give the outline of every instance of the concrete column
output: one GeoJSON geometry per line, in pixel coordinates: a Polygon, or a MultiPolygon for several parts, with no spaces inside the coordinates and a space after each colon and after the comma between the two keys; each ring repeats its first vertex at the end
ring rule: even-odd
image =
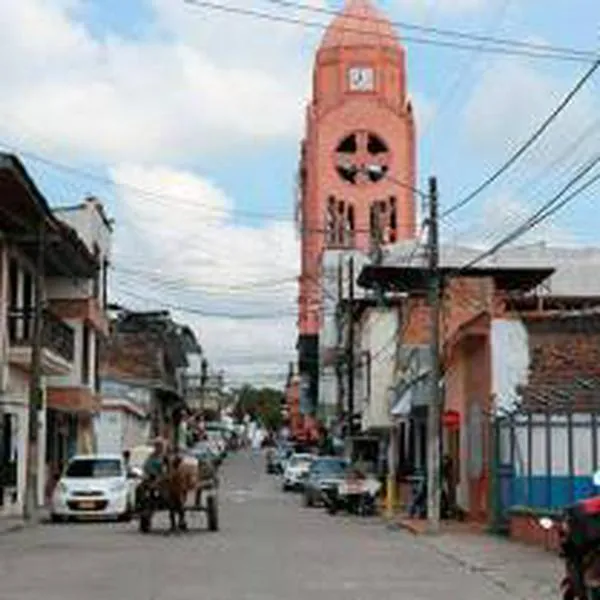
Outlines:
{"type": "Polygon", "coordinates": [[[386,507],[387,517],[391,519],[393,517],[397,503],[397,468],[398,446],[398,429],[396,425],[392,425],[389,431],[388,458],[388,470],[386,492],[386,507]]]}
{"type": "Polygon", "coordinates": [[[47,429],[47,388],[46,377],[42,376],[41,380],[42,398],[42,406],[38,416],[38,445],[37,449],[38,457],[38,473],[37,486],[38,504],[43,507],[45,500],[45,486],[48,475],[46,465],[47,429]]]}

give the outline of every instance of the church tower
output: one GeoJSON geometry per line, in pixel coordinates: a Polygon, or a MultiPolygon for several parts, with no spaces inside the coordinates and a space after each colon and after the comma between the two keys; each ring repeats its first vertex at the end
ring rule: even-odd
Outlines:
{"type": "Polygon", "coordinates": [[[415,197],[411,189],[415,187],[415,128],[413,112],[406,90],[405,52],[390,22],[382,16],[370,0],[347,0],[344,9],[328,27],[317,52],[313,75],[313,96],[306,113],[306,133],[301,147],[299,220],[301,233],[301,272],[299,284],[299,369],[302,382],[302,392],[314,409],[318,395],[318,338],[321,316],[320,260],[325,249],[354,249],[369,251],[376,243],[387,244],[416,237],[415,197]]]}

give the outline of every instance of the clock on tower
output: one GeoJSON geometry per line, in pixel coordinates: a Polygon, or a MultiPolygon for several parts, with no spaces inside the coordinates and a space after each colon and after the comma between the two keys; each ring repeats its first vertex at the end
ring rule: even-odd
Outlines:
{"type": "Polygon", "coordinates": [[[374,91],[374,73],[373,68],[361,66],[353,66],[348,69],[348,83],[350,91],[374,91]]]}

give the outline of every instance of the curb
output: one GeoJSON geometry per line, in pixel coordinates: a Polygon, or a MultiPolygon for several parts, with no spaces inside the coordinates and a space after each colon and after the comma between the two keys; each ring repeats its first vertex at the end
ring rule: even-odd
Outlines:
{"type": "Polygon", "coordinates": [[[25,521],[18,521],[11,523],[3,523],[0,519],[0,536],[6,534],[14,533],[25,529],[25,521]]]}

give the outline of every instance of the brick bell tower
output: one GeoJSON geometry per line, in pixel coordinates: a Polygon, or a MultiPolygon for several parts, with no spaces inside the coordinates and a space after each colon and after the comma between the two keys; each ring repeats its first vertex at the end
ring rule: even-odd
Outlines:
{"type": "Polygon", "coordinates": [[[414,189],[415,183],[415,126],[412,108],[406,92],[405,52],[390,22],[378,11],[370,0],[347,0],[344,10],[330,24],[317,51],[313,76],[313,97],[307,109],[305,137],[302,143],[299,177],[300,197],[298,211],[301,240],[301,273],[299,283],[299,370],[301,378],[301,393],[305,410],[314,411],[317,403],[319,370],[318,357],[318,339],[321,317],[320,261],[324,249],[355,249],[367,251],[377,242],[387,244],[416,237],[414,189]]]}

